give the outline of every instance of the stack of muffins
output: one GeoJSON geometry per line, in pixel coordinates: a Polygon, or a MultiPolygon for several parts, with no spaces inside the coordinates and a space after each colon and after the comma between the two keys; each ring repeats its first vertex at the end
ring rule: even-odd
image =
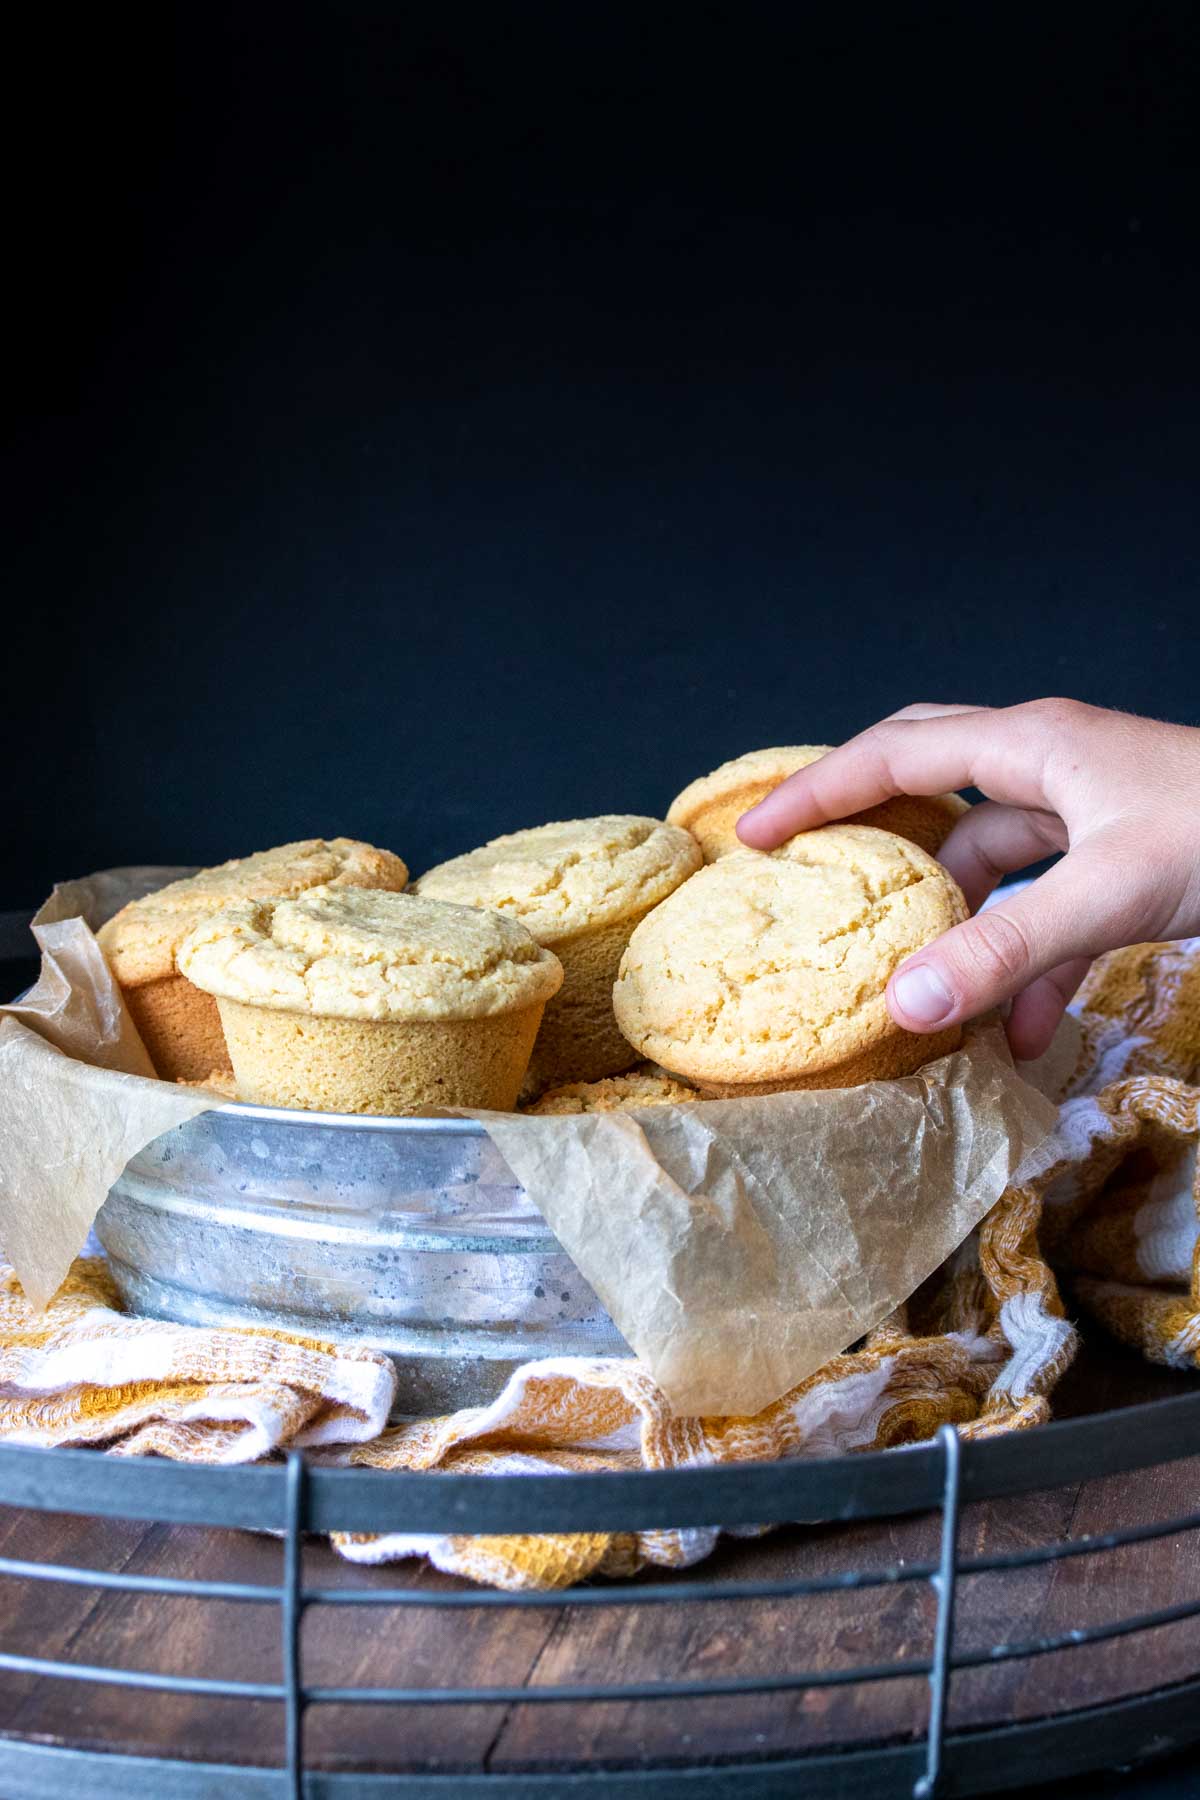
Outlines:
{"type": "Polygon", "coordinates": [[[542,1116],[617,1110],[806,1087],[831,1087],[906,1073],[956,1046],[957,1032],[917,1038],[893,1025],[883,996],[899,961],[966,915],[961,892],[933,856],[964,807],[956,796],[889,802],[854,821],[801,834],[769,854],[742,848],[734,830],[737,816],[824,749],[804,747],[750,753],[693,783],[673,802],[665,821],[623,814],[557,823],[509,834],[429,871],[411,887],[400,857],[352,839],[305,840],[209,869],[127,906],[100,930],[99,940],[160,1077],[212,1087],[242,1101],[331,1112],[409,1114],[444,1108],[526,1110],[542,1116]]]}

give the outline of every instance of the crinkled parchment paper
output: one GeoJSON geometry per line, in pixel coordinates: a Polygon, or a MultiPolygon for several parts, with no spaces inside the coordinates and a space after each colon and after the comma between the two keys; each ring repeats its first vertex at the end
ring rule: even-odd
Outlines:
{"type": "Polygon", "coordinates": [[[1015,1071],[999,1025],[978,1027],[962,1050],[907,1078],[834,1091],[792,1093],[653,1108],[637,1113],[531,1118],[489,1112],[483,1121],[506,1161],[679,1414],[752,1416],[879,1322],[945,1260],[995,1204],[1022,1159],[1054,1125],[1058,1109],[1015,1071]]]}
{"type": "Polygon", "coordinates": [[[42,1306],[51,1298],[85,1241],[99,1207],[128,1160],[150,1140],[211,1106],[211,1096],[155,1079],[152,1066],[92,932],[125,903],[191,871],[173,868],[128,868],[58,885],[32,923],[43,956],[39,980],[22,1001],[0,1008],[0,1244],[30,1299],[42,1306]]]}
{"type": "MultiPolygon", "coordinates": [[[[490,1112],[480,1116],[504,1158],[603,1302],[620,1330],[681,1414],[754,1414],[879,1322],[945,1260],[995,1203],[1021,1161],[1055,1123],[1056,1108],[1015,1071],[998,1025],[977,1027],[965,1048],[909,1078],[843,1090],[705,1102],[620,1114],[536,1118],[490,1112]]],[[[58,888],[34,923],[45,961],[38,986],[0,1022],[0,1242],[29,1295],[44,1304],[62,1279],[123,1164],[149,1140],[213,1104],[209,1095],[146,1078],[147,1058],[90,930],[122,904],[183,872],[173,870],[118,870],[58,888]]]]}

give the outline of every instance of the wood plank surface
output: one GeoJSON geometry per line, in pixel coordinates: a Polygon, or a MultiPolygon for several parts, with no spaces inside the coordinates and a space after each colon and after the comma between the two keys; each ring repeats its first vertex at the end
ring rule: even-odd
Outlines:
{"type": "MultiPolygon", "coordinates": [[[[929,1655],[935,1607],[928,1584],[914,1583],[806,1599],[562,1610],[319,1609],[304,1620],[305,1676],[310,1682],[361,1685],[529,1685],[767,1675],[929,1655]]],[[[508,1706],[312,1708],[305,1723],[311,1764],[330,1769],[510,1770],[767,1757],[923,1734],[929,1701],[925,1681],[911,1678],[877,1684],[695,1701],[508,1706]]],[[[275,1607],[94,1591],[66,1585],[6,1580],[0,1588],[0,1641],[9,1652],[251,1681],[279,1677],[279,1620],[275,1607]]],[[[282,1755],[282,1709],[274,1704],[162,1695],[0,1674],[0,1734],[93,1749],[270,1765],[282,1755]]],[[[957,1641],[963,1648],[1057,1632],[1200,1595],[1200,1543],[1195,1533],[1093,1557],[961,1582],[957,1641]]],[[[1043,1715],[1183,1679],[1200,1669],[1200,1626],[1191,1621],[1127,1640],[959,1674],[950,1695],[952,1729],[1043,1715]]],[[[251,1534],[107,1522],[0,1509],[0,1554],[140,1572],[271,1584],[279,1580],[280,1544],[251,1534]]],[[[963,1511],[962,1552],[977,1557],[1189,1511],[1197,1506],[1198,1459],[963,1511]]],[[[757,1540],[726,1540],[702,1572],[721,1581],[815,1574],[936,1557],[939,1520],[925,1517],[834,1527],[785,1527],[757,1540]]],[[[1187,1389],[1191,1383],[1097,1341],[1059,1392],[1059,1415],[1115,1407],[1187,1389]]],[[[434,1589],[461,1585],[416,1562],[375,1571],[353,1567],[316,1540],[305,1551],[307,1582],[354,1588],[399,1583],[434,1589]]]]}

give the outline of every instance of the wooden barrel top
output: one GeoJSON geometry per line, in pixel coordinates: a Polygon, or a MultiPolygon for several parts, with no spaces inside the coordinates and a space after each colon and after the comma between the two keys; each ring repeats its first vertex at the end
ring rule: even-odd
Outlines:
{"type": "MultiPolygon", "coordinates": [[[[305,1680],[340,1685],[570,1684],[774,1673],[929,1655],[936,1603],[929,1585],[920,1583],[786,1600],[551,1610],[313,1609],[303,1622],[305,1680]]],[[[304,1725],[308,1766],[333,1770],[498,1772],[762,1759],[924,1736],[929,1690],[921,1678],[872,1685],[715,1699],[608,1704],[312,1707],[304,1725]]],[[[279,1617],[275,1607],[123,1593],[7,1579],[0,1585],[0,1645],[9,1652],[253,1682],[280,1678],[279,1617]]],[[[33,1676],[0,1674],[0,1735],[62,1747],[265,1766],[282,1760],[283,1709],[277,1705],[142,1693],[33,1676]]],[[[1200,1542],[1191,1532],[1099,1555],[962,1581],[956,1642],[959,1649],[1068,1630],[1200,1596],[1200,1542]]],[[[1121,1640],[959,1673],[951,1684],[950,1731],[1035,1718],[1158,1688],[1200,1672],[1200,1618],[1121,1640]]],[[[190,1578],[277,1583],[280,1543],[240,1532],[113,1522],[0,1508],[0,1555],[190,1578]]],[[[1006,1501],[973,1504],[962,1512],[962,1554],[982,1556],[1196,1510],[1198,1458],[1006,1501]]],[[[701,1572],[722,1581],[804,1575],[937,1557],[938,1519],[929,1515],[887,1522],[781,1529],[760,1540],[726,1542],[701,1572]]],[[[1058,1416],[1113,1408],[1193,1389],[1193,1378],[1151,1367],[1102,1340],[1091,1342],[1059,1392],[1058,1416]]],[[[305,1581],[326,1586],[412,1585],[424,1589],[461,1585],[417,1562],[374,1570],[348,1566],[321,1541],[305,1548],[305,1581]]]]}

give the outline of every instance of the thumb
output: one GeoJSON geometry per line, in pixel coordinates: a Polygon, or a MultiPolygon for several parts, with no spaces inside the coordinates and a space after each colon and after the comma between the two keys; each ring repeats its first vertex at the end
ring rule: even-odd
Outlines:
{"type": "Polygon", "coordinates": [[[1117,945],[1139,940],[1130,893],[1121,889],[1112,858],[1074,851],[1027,889],[959,925],[905,961],[891,978],[886,998],[895,1023],[914,1032],[930,1032],[976,1016],[1022,992],[1039,977],[1076,959],[1090,957],[1117,945]]]}

